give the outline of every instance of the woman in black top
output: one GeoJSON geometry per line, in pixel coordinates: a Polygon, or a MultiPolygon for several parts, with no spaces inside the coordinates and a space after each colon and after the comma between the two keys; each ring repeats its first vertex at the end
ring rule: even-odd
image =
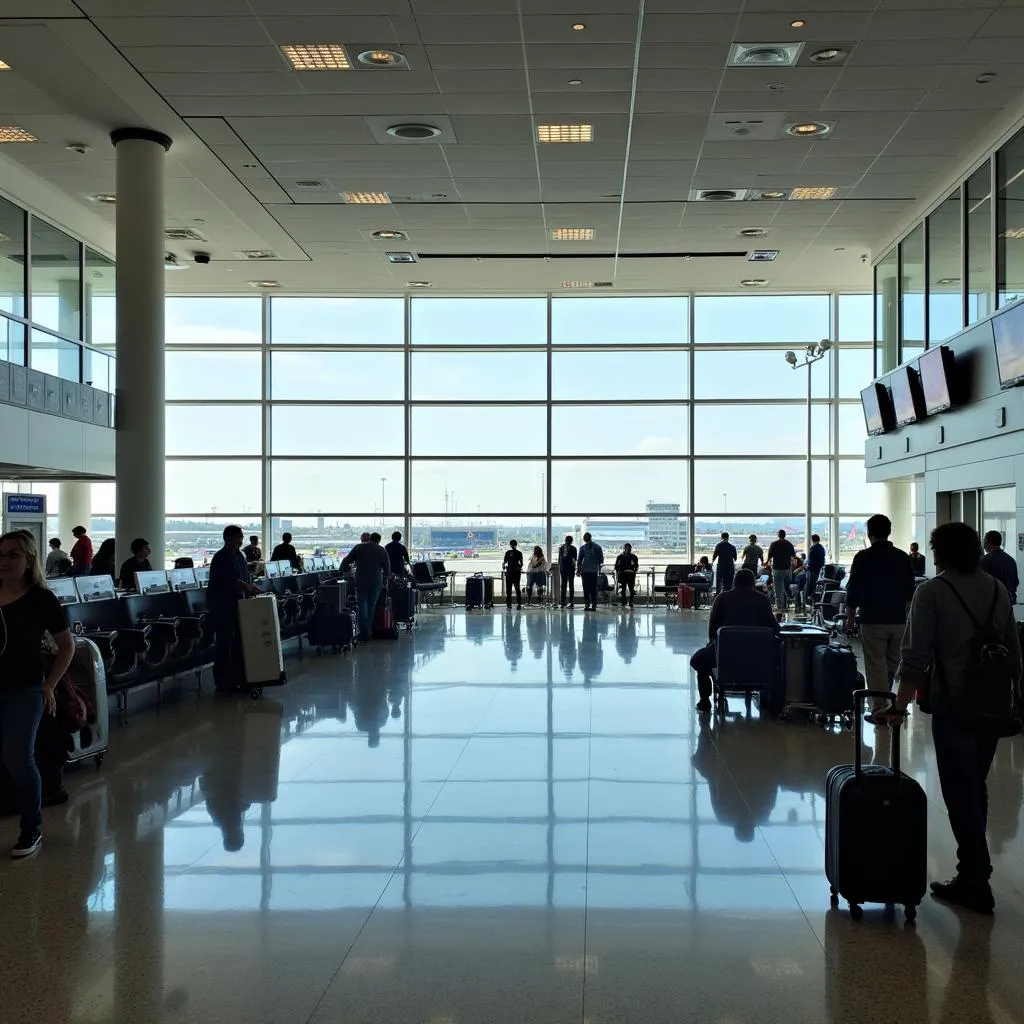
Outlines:
{"type": "Polygon", "coordinates": [[[512,605],[512,591],[515,590],[518,608],[522,609],[521,579],[523,564],[523,555],[518,549],[517,540],[510,540],[510,546],[504,557],[502,568],[505,575],[507,608],[511,611],[512,605]]]}
{"type": "Polygon", "coordinates": [[[95,576],[107,576],[114,577],[116,569],[115,560],[115,541],[109,538],[102,542],[99,549],[93,558],[90,575],[95,576]]]}
{"type": "Polygon", "coordinates": [[[41,565],[34,541],[23,533],[14,532],[0,536],[0,742],[4,766],[13,781],[21,818],[19,839],[12,852],[15,858],[30,856],[38,851],[42,841],[41,782],[34,755],[36,734],[44,709],[51,715],[56,711],[55,690],[57,683],[67,670],[74,654],[74,642],[63,611],[56,598],[44,585],[41,565]],[[50,634],[59,649],[47,674],[44,670],[42,641],[45,633],[50,634]]]}

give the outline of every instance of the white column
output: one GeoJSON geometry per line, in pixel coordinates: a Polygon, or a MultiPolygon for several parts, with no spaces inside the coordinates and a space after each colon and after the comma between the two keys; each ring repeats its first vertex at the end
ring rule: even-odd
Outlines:
{"type": "Polygon", "coordinates": [[[888,516],[892,523],[891,539],[895,546],[907,551],[912,538],[913,524],[911,514],[911,488],[912,484],[910,480],[895,480],[883,482],[884,506],[884,514],[888,516]]]}
{"type": "Polygon", "coordinates": [[[117,311],[116,428],[116,544],[119,557],[125,557],[133,538],[142,536],[150,542],[157,566],[162,564],[165,547],[165,473],[164,264],[164,165],[171,138],[146,128],[121,128],[110,135],[116,149],[117,311]]]}
{"type": "Polygon", "coordinates": [[[90,530],[91,504],[91,490],[89,482],[79,481],[63,481],[59,484],[58,507],[58,533],[64,545],[64,550],[69,551],[73,542],[72,529],[80,524],[90,530]]]}

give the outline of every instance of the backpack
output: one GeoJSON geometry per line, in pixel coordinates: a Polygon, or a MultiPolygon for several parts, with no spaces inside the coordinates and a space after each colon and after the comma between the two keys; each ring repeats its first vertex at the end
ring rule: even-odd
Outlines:
{"type": "Polygon", "coordinates": [[[971,621],[975,631],[971,646],[970,660],[966,671],[968,684],[965,688],[962,706],[958,710],[961,724],[966,731],[991,737],[1007,737],[1019,735],[1022,731],[1020,686],[1011,669],[1009,652],[999,631],[995,628],[994,619],[1000,584],[995,580],[993,599],[984,623],[978,621],[959,592],[946,577],[938,576],[950,589],[971,621]]]}

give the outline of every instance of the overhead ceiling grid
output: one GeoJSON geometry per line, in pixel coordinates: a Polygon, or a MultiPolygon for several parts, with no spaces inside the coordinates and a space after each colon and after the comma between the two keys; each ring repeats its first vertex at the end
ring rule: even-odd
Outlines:
{"type": "Polygon", "coordinates": [[[616,290],[733,289],[753,275],[779,289],[869,286],[863,255],[1004,108],[1019,101],[1023,83],[1024,6],[991,0],[817,0],[802,8],[792,0],[214,0],[7,0],[0,22],[0,101],[6,122],[24,127],[39,143],[5,145],[1,150],[88,205],[113,188],[113,153],[105,139],[110,128],[146,113],[176,140],[168,161],[168,225],[197,230],[214,261],[168,283],[183,290],[236,290],[247,271],[240,251],[271,251],[258,276],[295,291],[396,291],[424,279],[437,291],[556,291],[563,280],[613,280],[616,290]],[[39,60],[39,26],[46,26],[66,59],[39,60]],[[752,270],[747,255],[755,247],[780,251],[777,258],[752,270]],[[387,252],[412,252],[416,264],[389,262],[387,252]],[[64,148],[75,141],[90,147],[86,154],[64,148]],[[80,81],[65,69],[77,61],[80,81]]]}

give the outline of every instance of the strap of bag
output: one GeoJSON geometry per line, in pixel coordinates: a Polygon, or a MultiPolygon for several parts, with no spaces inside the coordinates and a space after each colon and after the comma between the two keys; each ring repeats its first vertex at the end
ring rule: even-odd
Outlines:
{"type": "Polygon", "coordinates": [[[998,599],[998,581],[993,580],[994,589],[992,601],[984,624],[979,622],[956,587],[944,575],[936,577],[948,586],[969,618],[976,632],[980,633],[988,629],[993,625],[995,610],[998,599]]]}

